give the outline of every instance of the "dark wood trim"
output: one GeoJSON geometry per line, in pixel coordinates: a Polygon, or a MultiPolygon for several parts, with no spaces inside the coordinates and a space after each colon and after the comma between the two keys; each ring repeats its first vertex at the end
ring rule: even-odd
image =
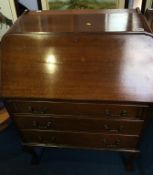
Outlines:
{"type": "Polygon", "coordinates": [[[125,0],[125,8],[128,9],[129,4],[129,0],[125,0]]]}
{"type": "Polygon", "coordinates": [[[153,8],[153,2],[152,0],[152,4],[151,8],[153,8]]]}
{"type": "Polygon", "coordinates": [[[144,15],[145,12],[145,9],[147,1],[148,0],[142,0],[141,11],[144,15]]]}
{"type": "Polygon", "coordinates": [[[38,10],[42,10],[42,5],[41,0],[37,0],[38,8],[38,10]]]}
{"type": "MultiPolygon", "coordinates": [[[[148,0],[142,0],[141,11],[144,15],[145,12],[145,9],[147,1],[148,0]]],[[[124,6],[127,10],[129,5],[129,0],[125,0],[125,6],[124,6]]],[[[152,9],[153,7],[153,1],[152,3],[152,9]]]]}

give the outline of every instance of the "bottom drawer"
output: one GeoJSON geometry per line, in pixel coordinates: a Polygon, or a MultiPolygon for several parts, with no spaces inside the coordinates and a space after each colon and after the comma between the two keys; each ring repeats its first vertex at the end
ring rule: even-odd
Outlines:
{"type": "Polygon", "coordinates": [[[55,146],[70,147],[89,148],[93,148],[112,149],[119,149],[136,150],[139,137],[140,136],[132,135],[124,135],[108,134],[96,133],[76,132],[71,132],[51,131],[34,131],[28,130],[30,131],[22,131],[21,135],[24,143],[35,144],[33,145],[38,144],[38,145],[42,144],[45,146],[55,146]]]}

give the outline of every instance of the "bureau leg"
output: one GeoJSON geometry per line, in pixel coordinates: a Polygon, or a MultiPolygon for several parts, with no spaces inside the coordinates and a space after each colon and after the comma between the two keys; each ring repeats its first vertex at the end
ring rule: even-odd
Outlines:
{"type": "Polygon", "coordinates": [[[44,149],[41,150],[41,153],[37,153],[37,152],[33,147],[25,146],[23,148],[24,151],[30,153],[32,157],[31,162],[32,165],[38,165],[40,162],[42,157],[43,151],[44,149]]]}
{"type": "Polygon", "coordinates": [[[126,170],[130,172],[135,171],[135,168],[134,161],[139,158],[139,153],[128,153],[124,154],[126,153],[121,153],[121,155],[122,161],[126,170]]]}
{"type": "Polygon", "coordinates": [[[138,156],[139,161],[138,159],[137,164],[139,172],[140,175],[144,175],[145,173],[144,172],[142,160],[142,157],[141,152],[138,156]]]}

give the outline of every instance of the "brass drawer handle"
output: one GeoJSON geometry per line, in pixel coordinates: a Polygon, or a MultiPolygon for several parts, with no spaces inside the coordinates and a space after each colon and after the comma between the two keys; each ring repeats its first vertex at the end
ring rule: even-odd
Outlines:
{"type": "Polygon", "coordinates": [[[38,136],[38,139],[37,139],[39,143],[47,143],[54,142],[56,139],[57,138],[53,136],[50,138],[45,138],[41,136],[38,136]]]}
{"type": "Polygon", "coordinates": [[[105,111],[105,115],[109,117],[126,117],[128,114],[129,113],[125,110],[123,110],[119,113],[121,114],[112,114],[112,112],[110,110],[106,109],[105,111]]]}
{"type": "Polygon", "coordinates": [[[107,143],[107,140],[105,139],[103,139],[103,144],[104,142],[105,147],[110,148],[116,148],[120,145],[121,141],[122,140],[118,139],[115,141],[116,142],[111,144],[107,143]]]}
{"type": "Polygon", "coordinates": [[[31,106],[28,106],[28,112],[36,114],[43,114],[47,113],[47,108],[40,109],[38,110],[39,109],[35,109],[31,106]]]}
{"type": "Polygon", "coordinates": [[[44,125],[43,125],[36,121],[33,121],[32,124],[32,126],[38,129],[46,129],[51,128],[51,125],[52,127],[53,122],[49,121],[44,125]]]}
{"type": "Polygon", "coordinates": [[[44,138],[43,140],[43,137],[39,136],[38,138],[38,142],[43,142],[44,138]]]}
{"type": "Polygon", "coordinates": [[[89,27],[90,26],[92,26],[92,23],[88,21],[84,24],[89,27]]]}
{"type": "Polygon", "coordinates": [[[111,127],[109,125],[105,124],[104,125],[104,129],[110,132],[121,132],[125,129],[124,128],[121,124],[119,127],[120,128],[115,129],[111,129],[111,127]]]}

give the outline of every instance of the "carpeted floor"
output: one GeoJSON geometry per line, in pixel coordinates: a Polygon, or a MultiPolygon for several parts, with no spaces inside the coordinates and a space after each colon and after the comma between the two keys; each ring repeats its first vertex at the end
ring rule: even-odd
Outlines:
{"type": "Polygon", "coordinates": [[[135,161],[136,171],[131,173],[125,171],[124,167],[121,160],[119,153],[110,152],[89,150],[67,149],[59,149],[55,148],[51,149],[45,149],[40,165],[30,165],[31,156],[27,153],[23,152],[18,134],[12,124],[10,124],[10,127],[0,134],[0,175],[60,175],[142,175],[142,171],[144,175],[153,175],[153,118],[149,123],[146,130],[143,138],[141,141],[141,148],[142,156],[141,161],[139,160],[135,161]]]}

